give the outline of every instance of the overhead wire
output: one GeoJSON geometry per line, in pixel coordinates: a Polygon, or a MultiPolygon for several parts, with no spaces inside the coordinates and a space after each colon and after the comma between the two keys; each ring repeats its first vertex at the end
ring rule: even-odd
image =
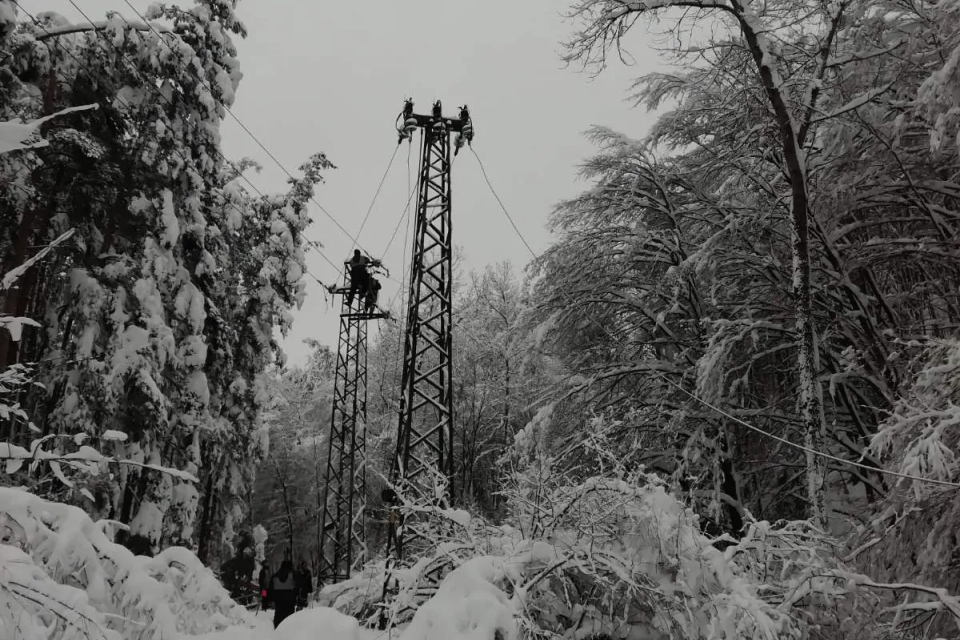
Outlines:
{"type": "MultiPolygon", "coordinates": [[[[407,238],[409,234],[409,218],[410,204],[414,193],[413,182],[411,179],[411,167],[412,139],[408,144],[407,167],[407,185],[408,195],[403,214],[400,219],[400,222],[407,220],[405,236],[401,254],[402,266],[402,282],[390,304],[391,310],[397,303],[398,299],[400,299],[403,291],[403,285],[407,280],[407,271],[406,248],[408,245],[407,238]]],[[[403,357],[403,349],[404,333],[398,330],[398,344],[394,375],[398,375],[403,357]]],[[[392,237],[384,252],[385,255],[393,241],[392,237]]],[[[417,182],[417,190],[419,190],[419,184],[420,178],[418,173],[417,182]]],[[[394,237],[396,234],[398,226],[394,231],[394,237]]],[[[398,308],[398,315],[402,316],[398,308]]]]}
{"type": "MultiPolygon", "coordinates": [[[[370,256],[369,251],[360,243],[358,239],[374,206],[395,158],[399,145],[396,145],[359,231],[356,237],[350,234],[328,210],[311,195],[311,202],[317,207],[349,238],[362,250],[370,256]]],[[[221,101],[217,101],[224,109],[283,172],[292,180],[296,179],[293,175],[266,146],[252,132],[228,106],[221,101]]],[[[163,36],[128,0],[123,1],[143,20],[146,25],[158,38],[159,42],[169,49],[175,56],[179,55],[166,41],[163,36]]],[[[304,237],[308,240],[307,245],[321,255],[322,258],[338,272],[338,278],[342,268],[329,259],[320,249],[320,243],[310,240],[304,232],[304,237]]],[[[213,90],[203,77],[191,74],[195,78],[213,95],[213,90]]],[[[91,20],[76,3],[75,0],[69,0],[72,5],[81,13],[87,21],[93,24],[91,20]]],[[[120,13],[115,14],[128,25],[132,26],[120,13]]],[[[384,277],[390,280],[397,280],[385,272],[384,277]]],[[[184,65],[183,69],[189,73],[189,68],[184,65]]],[[[251,182],[244,176],[245,181],[251,182]]]]}
{"type": "Polygon", "coordinates": [[[357,234],[357,238],[361,237],[363,231],[380,193],[391,168],[400,146],[399,144],[395,145],[392,154],[371,202],[367,210],[357,234]]]}
{"type": "MultiPolygon", "coordinates": [[[[361,249],[369,255],[373,255],[357,240],[360,236],[379,195],[396,155],[399,145],[394,148],[389,162],[369,207],[356,237],[350,234],[328,210],[311,195],[311,201],[316,206],[348,237],[361,249]]],[[[224,109],[281,170],[291,179],[295,179],[292,174],[266,146],[252,132],[227,105],[221,101],[217,101],[224,109]]],[[[130,7],[144,23],[158,38],[159,42],[165,46],[177,57],[178,53],[166,42],[163,36],[128,0],[123,1],[130,7]]],[[[308,246],[317,251],[339,274],[340,268],[324,254],[319,250],[319,244],[315,241],[309,241],[308,246]]],[[[197,75],[190,74],[196,78],[213,95],[212,89],[205,79],[197,75]]],[[[81,13],[88,22],[93,23],[77,4],[74,0],[69,0],[74,7],[81,13]]],[[[120,13],[115,14],[128,25],[132,26],[120,13]]],[[[385,278],[398,282],[388,273],[384,273],[385,278]]],[[[189,72],[188,68],[184,65],[183,69],[189,72]]]]}
{"type": "MultiPolygon", "coordinates": [[[[960,489],[960,483],[921,477],[867,465],[835,456],[788,440],[755,426],[719,407],[671,380],[656,370],[650,369],[650,373],[695,401],[712,410],[718,414],[754,432],[797,450],[845,465],[876,473],[913,481],[960,489]]],[[[489,188],[519,237],[540,267],[544,268],[542,258],[535,253],[518,228],[489,179],[480,157],[471,145],[471,150],[477,159],[489,188]]],[[[604,326],[588,315],[588,318],[621,347],[625,346],[621,340],[604,326]]],[[[558,288],[559,292],[573,304],[577,303],[563,288],[558,288]]]]}
{"type": "Polygon", "coordinates": [[[469,148],[477,160],[486,183],[490,189],[514,230],[528,250],[535,259],[540,260],[522,234],[497,193],[493,187],[482,161],[472,145],[469,148]]]}
{"type": "MultiPolygon", "coordinates": [[[[19,4],[18,0],[13,0],[14,4],[28,16],[33,22],[35,26],[39,28],[51,38],[56,46],[71,57],[78,65],[82,69],[92,78],[97,76],[72,52],[61,44],[57,38],[48,30],[44,27],[36,17],[19,4]]],[[[261,198],[265,198],[264,194],[244,176],[234,163],[230,162],[219,150],[214,147],[217,152],[230,167],[234,169],[239,177],[243,178],[247,183],[261,198]]],[[[304,271],[308,275],[312,278],[322,287],[326,290],[327,286],[318,277],[314,275],[304,263],[294,256],[288,253],[288,257],[298,264],[304,271]]],[[[124,106],[132,109],[132,106],[118,94],[116,99],[124,106]]],[[[188,167],[189,163],[185,156],[178,150],[172,149],[188,167]]],[[[120,52],[124,58],[142,78],[142,75],[125,54],[120,52]]],[[[236,204],[226,199],[223,203],[234,207],[238,212],[243,213],[236,204]]],[[[146,82],[150,86],[160,95],[169,101],[152,83],[146,82]]],[[[84,13],[84,17],[93,25],[93,23],[84,13]]],[[[82,10],[74,4],[75,7],[83,14],[82,10]]],[[[20,188],[25,192],[27,190],[20,188]]],[[[321,253],[324,258],[327,257],[321,253]]],[[[70,0],[72,4],[74,0],[70,0]]]]}
{"type": "MultiPolygon", "coordinates": [[[[409,210],[412,198],[415,193],[410,187],[410,180],[409,176],[410,170],[410,154],[408,150],[408,195],[404,209],[399,217],[396,225],[390,239],[381,255],[383,257],[385,257],[397,235],[399,229],[402,223],[406,220],[409,215],[409,210]]],[[[418,186],[419,184],[419,176],[418,178],[418,186]]],[[[403,246],[406,247],[406,242],[403,246]]]]}
{"type": "MultiPolygon", "coordinates": [[[[408,181],[408,196],[404,214],[404,220],[405,234],[401,252],[402,266],[402,282],[407,283],[409,261],[406,255],[409,247],[412,260],[412,248],[409,242],[411,223],[411,202],[414,194],[419,193],[421,186],[421,177],[418,170],[415,182],[410,180],[410,149],[408,149],[408,169],[407,173],[408,181]]],[[[398,291],[398,298],[402,293],[402,286],[398,291]]],[[[421,135],[421,145],[426,144],[421,135]]],[[[420,155],[422,158],[422,150],[420,155]]]]}
{"type": "MultiPolygon", "coordinates": [[[[290,179],[296,180],[295,176],[281,162],[240,119],[228,106],[221,101],[217,101],[247,134],[290,179]]],[[[311,202],[349,238],[359,247],[366,252],[356,237],[350,234],[330,212],[311,195],[311,202]]],[[[128,0],[124,0],[128,7],[135,12],[158,38],[161,44],[167,47],[179,59],[179,55],[166,41],[161,34],[128,0]]],[[[83,10],[76,4],[75,0],[68,0],[81,14],[88,22],[93,23],[83,10]]],[[[197,80],[213,95],[213,90],[203,77],[196,75],[197,80]]],[[[128,25],[131,25],[120,13],[115,14],[128,25]]],[[[333,262],[327,259],[329,263],[339,270],[333,262]]],[[[185,70],[189,69],[184,65],[185,70]]]]}

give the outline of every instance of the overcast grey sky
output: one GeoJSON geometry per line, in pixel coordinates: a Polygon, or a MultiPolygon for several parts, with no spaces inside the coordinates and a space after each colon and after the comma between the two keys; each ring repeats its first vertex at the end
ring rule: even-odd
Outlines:
{"type": "MultiPolygon", "coordinates": [[[[629,43],[637,63],[629,68],[617,63],[595,79],[577,69],[563,67],[558,51],[574,27],[562,17],[569,0],[337,0],[241,0],[236,11],[249,30],[248,39],[236,41],[244,75],[232,111],[292,173],[312,153],[323,150],[337,167],[319,188],[315,198],[351,234],[355,236],[397,142],[393,124],[405,97],[413,96],[418,112],[426,112],[435,99],[443,100],[444,112],[452,115],[463,102],[469,105],[476,129],[475,148],[485,164],[491,180],[525,238],[538,253],[550,243],[545,224],[553,205],[585,188],[586,183],[576,180],[577,166],[594,151],[581,134],[592,125],[606,125],[635,137],[644,134],[653,118],[625,101],[631,78],[653,70],[657,61],[638,28],[629,43]]],[[[462,247],[467,270],[496,262],[510,259],[519,270],[531,257],[491,195],[473,155],[462,151],[453,168],[453,232],[455,244],[462,247]]],[[[407,145],[401,149],[359,241],[374,257],[382,258],[396,280],[403,276],[403,227],[387,253],[383,254],[407,200],[407,145]]],[[[307,298],[284,345],[292,364],[305,362],[304,338],[312,337],[336,348],[339,304],[327,303],[319,284],[308,278],[307,298]]],[[[261,174],[246,174],[261,191],[283,191],[286,176],[229,115],[223,127],[223,149],[229,158],[251,157],[265,167],[261,174]]],[[[324,245],[323,254],[338,265],[351,254],[355,244],[321,212],[312,206],[313,224],[307,234],[324,245]]],[[[136,20],[124,0],[73,0],[95,21],[111,9],[136,20]]],[[[51,9],[76,22],[84,20],[68,0],[19,0],[30,13],[51,9]]],[[[316,251],[307,253],[307,268],[326,284],[340,276],[316,251]]],[[[385,280],[380,300],[392,300],[400,284],[385,280]]],[[[415,143],[410,156],[411,171],[416,172],[418,151],[415,143]]],[[[141,13],[151,2],[130,0],[141,13]]]]}

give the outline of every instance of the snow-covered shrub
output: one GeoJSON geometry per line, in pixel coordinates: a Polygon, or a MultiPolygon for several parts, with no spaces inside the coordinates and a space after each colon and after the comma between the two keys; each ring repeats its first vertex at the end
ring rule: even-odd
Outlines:
{"type": "MultiPolygon", "coordinates": [[[[420,522],[448,520],[460,524],[429,552],[390,576],[397,584],[387,610],[392,624],[404,623],[416,609],[406,636],[458,638],[589,638],[593,637],[630,638],[778,639],[800,634],[801,623],[764,596],[763,579],[743,568],[733,555],[728,557],[699,532],[697,516],[670,495],[658,477],[646,473],[620,478],[593,477],[580,481],[539,469],[536,488],[518,485],[506,493],[516,525],[537,511],[536,525],[491,527],[478,519],[459,518],[459,512],[419,507],[420,522]],[[484,607],[491,615],[481,621],[476,613],[484,607]]],[[[373,570],[369,576],[357,576],[350,588],[340,592],[334,605],[358,602],[364,583],[383,585],[384,574],[373,570]]]]}
{"type": "MultiPolygon", "coordinates": [[[[943,481],[955,480],[960,474],[960,462],[957,455],[960,447],[960,382],[960,340],[952,339],[940,342],[932,342],[922,356],[925,361],[917,374],[913,387],[896,405],[892,414],[880,427],[871,444],[873,452],[882,456],[890,453],[895,470],[902,474],[943,481]]],[[[940,493],[942,489],[933,484],[901,480],[897,484],[910,489],[916,499],[940,493]]]]}
{"type": "Polygon", "coordinates": [[[373,622],[376,618],[379,612],[377,605],[381,599],[384,582],[386,578],[386,561],[378,560],[365,565],[362,571],[343,581],[325,586],[320,591],[317,598],[318,605],[331,607],[343,613],[361,620],[373,622]]]}
{"type": "MultiPolygon", "coordinates": [[[[914,611],[900,610],[898,624],[909,624],[926,620],[932,631],[948,635],[956,634],[960,617],[944,599],[948,593],[960,593],[960,573],[957,562],[960,552],[960,504],[956,487],[892,478],[893,489],[881,505],[871,525],[864,530],[857,555],[859,566],[874,579],[909,584],[891,592],[891,616],[897,607],[912,606],[914,611]]],[[[960,482],[960,339],[930,343],[922,355],[913,387],[900,399],[889,418],[882,423],[872,442],[872,451],[887,460],[887,466],[900,473],[945,482],[960,482]]]]}
{"type": "Polygon", "coordinates": [[[90,605],[87,594],[81,589],[52,580],[43,569],[35,564],[30,556],[16,547],[0,543],[0,637],[22,640],[45,640],[52,637],[61,640],[124,640],[120,634],[107,628],[106,616],[90,605]]]}
{"type": "Polygon", "coordinates": [[[801,520],[772,523],[765,521],[750,521],[746,527],[743,537],[727,546],[723,553],[724,560],[732,566],[743,580],[760,586],[763,599],[781,611],[788,612],[805,626],[807,637],[828,640],[834,638],[849,638],[868,639],[884,637],[883,623],[876,617],[880,612],[875,598],[859,587],[860,577],[846,568],[842,557],[844,548],[837,540],[813,527],[809,522],[801,520]]]}
{"type": "Polygon", "coordinates": [[[217,631],[235,625],[252,624],[251,614],[231,600],[213,574],[187,549],[172,546],[154,557],[137,556],[110,539],[108,532],[118,524],[106,521],[94,522],[78,507],[47,501],[19,489],[0,488],[0,505],[9,528],[23,532],[0,544],[4,560],[0,565],[0,637],[39,640],[83,638],[113,640],[150,640],[217,631]],[[5,624],[32,630],[33,636],[3,634],[5,624]]]}
{"type": "Polygon", "coordinates": [[[319,607],[299,611],[288,617],[277,627],[275,635],[284,640],[360,640],[360,628],[356,619],[343,614],[333,609],[325,607],[319,607]]]}
{"type": "Polygon", "coordinates": [[[501,557],[481,556],[468,560],[448,575],[441,584],[435,595],[418,610],[411,623],[400,636],[400,640],[516,640],[520,634],[516,618],[516,605],[506,593],[506,589],[520,578],[517,568],[508,559],[501,557]]]}
{"type": "Polygon", "coordinates": [[[638,473],[618,478],[590,477],[578,483],[562,476],[547,476],[539,490],[540,542],[530,544],[530,559],[524,583],[518,586],[529,618],[543,631],[573,637],[595,636],[669,638],[780,638],[800,629],[790,615],[764,600],[761,581],[750,579],[700,532],[697,516],[672,496],[657,475],[638,473]]]}
{"type": "Polygon", "coordinates": [[[387,620],[392,627],[409,621],[419,607],[433,595],[442,579],[472,557],[498,551],[483,543],[483,537],[489,528],[480,518],[472,518],[463,510],[449,509],[407,501],[401,497],[402,504],[399,508],[404,518],[404,558],[410,562],[397,566],[382,559],[369,562],[362,571],[345,581],[324,587],[318,596],[318,602],[365,621],[368,625],[375,625],[387,620]],[[383,601],[385,584],[390,597],[385,609],[383,601]]]}

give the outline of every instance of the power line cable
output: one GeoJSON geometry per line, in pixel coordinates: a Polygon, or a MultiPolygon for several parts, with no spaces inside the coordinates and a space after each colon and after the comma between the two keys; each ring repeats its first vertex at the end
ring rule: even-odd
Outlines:
{"type": "MultiPolygon", "coordinates": [[[[411,214],[410,201],[409,196],[407,209],[404,215],[404,221],[405,234],[402,246],[403,276],[403,281],[406,285],[412,260],[413,248],[410,242],[411,231],[412,227],[416,225],[416,222],[411,214]]],[[[418,193],[420,188],[420,179],[419,174],[414,186],[414,194],[418,193]]]]}
{"type": "MultiPolygon", "coordinates": [[[[404,211],[401,217],[400,221],[407,220],[405,238],[401,253],[402,267],[402,282],[389,306],[393,308],[401,297],[404,285],[407,281],[407,263],[406,259],[407,237],[409,233],[409,219],[410,203],[415,192],[412,185],[411,174],[411,163],[412,143],[408,144],[407,169],[407,180],[408,196],[404,211]]],[[[395,375],[399,374],[400,367],[402,363],[405,332],[401,329],[398,333],[398,341],[397,356],[395,364],[395,375]]],[[[385,255],[393,241],[392,237],[383,255],[385,255]]],[[[419,184],[420,178],[418,173],[417,182],[417,190],[419,190],[419,184]]],[[[399,307],[397,315],[401,315],[399,307]]],[[[396,235],[397,227],[394,231],[394,236],[396,235]]]]}
{"type": "MultiPolygon", "coordinates": [[[[202,77],[189,73],[189,67],[181,67],[189,74],[197,79],[210,93],[212,99],[216,100],[250,137],[285,174],[292,180],[297,179],[279,160],[250,130],[232,111],[227,105],[215,98],[212,88],[202,77]]],[[[156,29],[129,1],[123,1],[137,14],[157,37],[162,45],[168,48],[179,61],[179,53],[173,49],[156,29]]],[[[311,202],[316,206],[348,237],[363,249],[359,242],[317,201],[315,197],[311,196],[311,202]]],[[[94,23],[90,18],[77,4],[74,0],[68,0],[92,26],[94,23]]],[[[133,26],[119,13],[115,13],[127,26],[133,26]]],[[[310,247],[319,252],[319,243],[312,242],[310,247]]],[[[337,269],[336,265],[324,255],[326,261],[337,269]]],[[[126,55],[117,49],[118,53],[122,55],[130,62],[126,55]]],[[[139,70],[134,66],[135,71],[140,74],[139,70]]],[[[249,180],[244,176],[245,180],[250,184],[249,180]]]]}
{"type": "MultiPolygon", "coordinates": [[[[408,272],[410,262],[407,258],[409,249],[412,260],[412,248],[409,243],[410,230],[411,224],[411,208],[412,198],[415,194],[419,194],[421,186],[421,175],[418,169],[415,180],[411,180],[411,164],[412,144],[408,146],[407,175],[408,196],[403,217],[404,219],[405,234],[401,252],[402,268],[402,279],[404,284],[407,284],[408,272]]],[[[427,144],[421,134],[421,144],[427,144]]],[[[423,152],[421,148],[421,152],[417,157],[423,158],[423,152]]],[[[402,294],[402,288],[397,291],[402,294]]],[[[389,251],[389,243],[387,249],[389,251]]]]}
{"type": "MultiPolygon", "coordinates": [[[[219,102],[227,112],[250,137],[289,178],[296,179],[279,160],[250,130],[232,111],[228,106],[219,102]]],[[[366,251],[355,237],[350,234],[315,198],[310,197],[314,204],[348,237],[355,242],[357,246],[366,251]]],[[[163,38],[160,34],[128,0],[123,0],[144,22],[158,37],[161,43],[168,47],[174,55],[178,55],[163,38]]],[[[212,90],[202,77],[197,76],[198,80],[213,94],[212,90]]],[[[82,12],[73,0],[69,0],[78,10],[82,12]]],[[[118,12],[119,17],[129,24],[118,12]]],[[[84,14],[85,19],[92,23],[88,17],[84,14]]]]}
{"type": "Polygon", "coordinates": [[[535,259],[539,261],[539,258],[525,239],[504,205],[502,201],[492,185],[482,161],[471,144],[469,148],[477,160],[484,178],[487,184],[501,208],[507,217],[509,222],[528,250],[535,259]]]}
{"type": "MultiPolygon", "coordinates": [[[[174,106],[171,100],[157,88],[153,82],[149,82],[145,75],[132,60],[99,30],[95,30],[96,35],[103,38],[124,58],[134,71],[149,87],[169,104],[174,106]]],[[[261,198],[266,199],[265,194],[253,184],[247,176],[243,174],[233,162],[229,160],[217,146],[213,145],[212,149],[225,163],[236,171],[238,176],[244,180],[261,198]]],[[[308,248],[312,249],[318,254],[339,273],[340,269],[331,259],[322,252],[319,242],[312,240],[306,235],[305,231],[300,231],[308,248]]],[[[191,77],[195,77],[210,93],[212,99],[216,100],[210,87],[201,77],[190,74],[188,68],[182,67],[191,77]]],[[[160,38],[160,42],[176,55],[177,54],[152,26],[144,20],[145,24],[160,38]]],[[[95,25],[88,15],[76,4],[75,0],[68,0],[91,25],[95,25]]],[[[247,129],[222,101],[216,101],[227,110],[246,131],[247,129]]],[[[254,137],[255,142],[263,148],[273,160],[277,160],[262,143],[254,137]]],[[[195,122],[191,122],[195,133],[200,134],[199,125],[195,122]]],[[[119,13],[114,13],[128,26],[133,26],[119,13]]],[[[311,201],[323,210],[322,206],[311,195],[311,201]]],[[[289,172],[284,169],[290,179],[296,181],[295,177],[289,172]]],[[[183,154],[178,152],[184,163],[188,164],[183,154]]],[[[314,276],[320,285],[328,288],[314,276]]],[[[89,68],[83,67],[89,73],[89,68]]],[[[339,226],[338,221],[333,221],[339,226]]],[[[306,265],[300,264],[305,269],[306,265]]]]}
{"type": "MultiPolygon", "coordinates": [[[[73,59],[90,77],[96,77],[96,74],[92,73],[87,65],[86,65],[72,52],[65,47],[62,46],[57,38],[55,38],[53,34],[42,25],[38,19],[19,4],[18,0],[13,0],[16,5],[32,20],[34,24],[54,40],[54,44],[73,59]]],[[[236,171],[238,176],[243,178],[260,197],[265,199],[264,194],[244,176],[236,166],[223,156],[219,149],[214,148],[227,164],[236,171]]],[[[293,260],[311,277],[326,290],[327,286],[309,270],[306,265],[294,256],[288,253],[287,256],[293,260]]],[[[189,162],[181,152],[176,149],[172,149],[173,152],[177,154],[184,163],[185,166],[189,166],[189,162]]],[[[132,105],[131,105],[117,94],[117,100],[127,108],[132,110],[132,105]]],[[[133,63],[122,52],[121,53],[127,61],[142,78],[142,75],[133,63]]],[[[238,212],[243,213],[234,203],[229,200],[225,200],[224,203],[233,206],[238,212]]],[[[148,86],[150,86],[169,102],[169,101],[153,84],[148,82],[148,86]]],[[[26,190],[20,187],[23,192],[30,194],[26,190]]],[[[321,255],[330,262],[326,257],[326,256],[321,253],[321,255]]],[[[91,22],[91,26],[93,23],[87,17],[87,20],[91,22]]],[[[77,6],[78,11],[81,10],[77,6]]]]}
{"type": "MultiPolygon", "coordinates": [[[[835,456],[795,443],[750,424],[682,387],[656,370],[650,369],[649,372],[670,386],[680,391],[695,401],[736,423],[750,430],[788,446],[819,457],[850,466],[903,479],[960,489],[960,483],[921,477],[867,465],[835,456]]],[[[478,161],[488,186],[516,232],[540,267],[544,267],[542,260],[532,249],[520,232],[489,179],[479,156],[471,145],[471,149],[478,161]]],[[[626,347],[621,340],[588,314],[588,319],[595,323],[600,329],[623,348],[626,347]]],[[[568,298],[571,303],[576,304],[575,300],[561,288],[557,288],[559,292],[568,298]]]]}
{"type": "Polygon", "coordinates": [[[358,238],[361,236],[370,215],[383,186],[392,165],[399,149],[401,145],[397,144],[394,148],[393,152],[370,204],[361,224],[360,228],[357,233],[358,238]]]}
{"type": "MultiPolygon", "coordinates": [[[[370,256],[371,254],[358,240],[370,215],[396,156],[399,145],[395,145],[386,169],[364,218],[356,237],[352,236],[312,195],[310,200],[346,235],[359,247],[370,256]]],[[[251,138],[286,175],[295,181],[294,177],[279,160],[252,132],[232,111],[228,106],[221,101],[217,101],[251,138]]],[[[127,0],[123,1],[142,19],[144,23],[158,38],[159,42],[168,48],[179,60],[179,55],[146,18],[127,0]]],[[[339,267],[320,251],[318,242],[310,241],[308,245],[319,253],[335,270],[339,272],[339,267]]],[[[215,99],[212,89],[204,79],[198,75],[192,75],[210,92],[211,98],[215,99]]],[[[73,0],[69,0],[87,21],[93,24],[92,20],[81,10],[73,0]]],[[[120,13],[115,14],[128,25],[132,26],[120,13]]],[[[385,277],[396,282],[395,278],[386,273],[385,277]]],[[[189,67],[182,68],[189,73],[189,67]]],[[[249,183],[245,176],[243,177],[249,183]]]]}
{"type": "MultiPolygon", "coordinates": [[[[410,206],[412,198],[415,193],[410,187],[409,170],[410,162],[408,153],[408,195],[405,207],[399,218],[391,237],[381,255],[384,258],[391,247],[397,235],[399,229],[403,222],[408,219],[410,206]]],[[[406,249],[406,241],[405,239],[404,248],[404,252],[406,249]]],[[[419,185],[419,177],[418,179],[418,187],[419,185]]]]}

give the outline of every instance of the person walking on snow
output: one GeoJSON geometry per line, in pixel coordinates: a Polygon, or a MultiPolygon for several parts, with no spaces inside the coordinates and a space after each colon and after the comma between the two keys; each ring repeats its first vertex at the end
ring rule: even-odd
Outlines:
{"type": "Polygon", "coordinates": [[[295,612],[298,598],[297,581],[291,560],[284,560],[279,570],[273,577],[268,588],[268,599],[273,605],[275,611],[274,618],[274,627],[279,626],[282,621],[295,612]]]}
{"type": "Polygon", "coordinates": [[[301,561],[299,569],[297,573],[298,585],[298,593],[297,608],[298,610],[307,608],[309,597],[313,590],[312,581],[312,574],[305,561],[301,561]]]}
{"type": "Polygon", "coordinates": [[[270,577],[269,566],[264,562],[258,577],[258,581],[261,601],[261,609],[265,610],[269,607],[268,592],[270,577]]]}

